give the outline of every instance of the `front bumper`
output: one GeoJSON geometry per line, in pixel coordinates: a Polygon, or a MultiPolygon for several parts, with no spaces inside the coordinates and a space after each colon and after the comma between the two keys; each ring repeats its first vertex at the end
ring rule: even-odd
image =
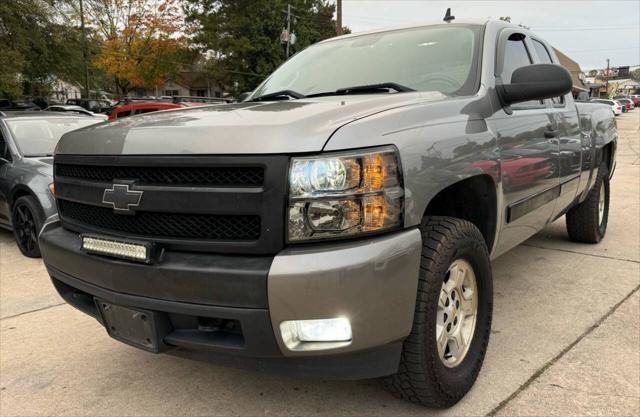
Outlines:
{"type": "Polygon", "coordinates": [[[103,322],[93,299],[98,298],[113,304],[152,311],[162,315],[170,323],[169,330],[162,336],[167,352],[177,355],[304,376],[346,379],[370,378],[394,373],[397,369],[402,341],[410,333],[415,305],[421,246],[420,233],[415,229],[358,241],[291,247],[274,256],[229,256],[201,253],[165,253],[161,262],[151,265],[135,263],[87,254],[80,250],[80,237],[54,221],[45,226],[40,236],[40,245],[45,263],[56,289],[68,303],[103,322]],[[337,345],[304,343],[294,350],[287,348],[280,335],[279,326],[282,321],[345,317],[352,323],[352,342],[337,345]],[[211,318],[232,323],[233,331],[202,331],[201,320],[211,318]]]}

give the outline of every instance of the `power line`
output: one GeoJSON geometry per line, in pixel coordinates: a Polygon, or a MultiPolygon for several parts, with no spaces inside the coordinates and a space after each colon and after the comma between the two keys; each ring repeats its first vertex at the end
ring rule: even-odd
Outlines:
{"type": "MultiPolygon", "coordinates": [[[[640,28],[640,25],[636,24],[624,24],[620,25],[598,25],[580,26],[576,26],[572,28],[577,30],[584,29],[591,29],[595,30],[604,29],[632,28],[640,28]]],[[[558,26],[534,26],[534,28],[539,29],[545,30],[550,29],[556,29],[558,26]]]]}
{"type": "Polygon", "coordinates": [[[606,28],[602,27],[598,28],[595,27],[591,28],[562,28],[544,29],[532,27],[531,29],[532,31],[547,32],[579,32],[602,31],[613,31],[640,30],[640,27],[636,26],[637,27],[614,27],[606,28]]]}
{"type": "Polygon", "coordinates": [[[574,50],[570,50],[564,51],[562,52],[571,53],[594,52],[605,52],[612,51],[629,50],[633,49],[635,50],[639,50],[640,46],[635,46],[637,47],[617,48],[612,48],[594,49],[574,50]]]}

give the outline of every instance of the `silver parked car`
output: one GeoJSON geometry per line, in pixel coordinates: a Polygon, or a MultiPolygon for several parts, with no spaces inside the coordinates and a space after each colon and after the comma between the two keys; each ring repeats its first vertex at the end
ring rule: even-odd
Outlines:
{"type": "Polygon", "coordinates": [[[98,118],[104,120],[108,120],[108,115],[100,113],[95,113],[77,105],[53,105],[45,109],[45,111],[62,112],[67,112],[74,113],[78,115],[84,115],[98,118]]]}
{"type": "Polygon", "coordinates": [[[56,212],[55,202],[49,187],[53,180],[53,153],[58,140],[66,132],[101,122],[101,119],[62,113],[44,112],[0,112],[0,227],[12,229],[20,250],[27,257],[40,257],[37,235],[45,219],[56,212]]]}

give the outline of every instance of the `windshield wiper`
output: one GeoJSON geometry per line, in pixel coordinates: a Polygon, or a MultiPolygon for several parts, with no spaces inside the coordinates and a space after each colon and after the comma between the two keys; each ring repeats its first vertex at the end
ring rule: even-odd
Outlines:
{"type": "Polygon", "coordinates": [[[249,102],[266,101],[272,99],[276,99],[280,97],[287,97],[297,99],[305,98],[305,95],[292,90],[283,90],[263,95],[249,100],[249,102]]]}
{"type": "Polygon", "coordinates": [[[400,84],[392,82],[381,83],[341,88],[332,92],[317,93],[308,95],[307,97],[315,97],[337,95],[366,94],[371,93],[390,92],[390,90],[394,90],[399,93],[404,92],[410,92],[415,90],[400,84]]]}
{"type": "Polygon", "coordinates": [[[53,153],[43,153],[39,154],[28,154],[24,155],[24,157],[29,158],[39,158],[48,157],[52,157],[54,156],[53,153]]]}

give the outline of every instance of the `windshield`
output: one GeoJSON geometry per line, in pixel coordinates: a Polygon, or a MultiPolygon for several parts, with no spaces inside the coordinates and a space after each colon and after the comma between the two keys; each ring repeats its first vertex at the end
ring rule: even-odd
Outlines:
{"type": "Polygon", "coordinates": [[[349,87],[390,83],[395,83],[417,91],[436,91],[448,94],[473,94],[475,90],[475,66],[481,26],[461,26],[440,25],[428,27],[375,33],[320,43],[301,52],[280,67],[253,92],[252,98],[284,90],[290,90],[305,95],[331,92],[349,87]]]}
{"type": "Polygon", "coordinates": [[[22,155],[26,157],[35,156],[43,156],[52,155],[59,139],[64,133],[100,122],[99,120],[84,117],[81,119],[63,117],[65,118],[32,119],[31,118],[8,120],[6,122],[14,137],[18,148],[22,155]]]}

